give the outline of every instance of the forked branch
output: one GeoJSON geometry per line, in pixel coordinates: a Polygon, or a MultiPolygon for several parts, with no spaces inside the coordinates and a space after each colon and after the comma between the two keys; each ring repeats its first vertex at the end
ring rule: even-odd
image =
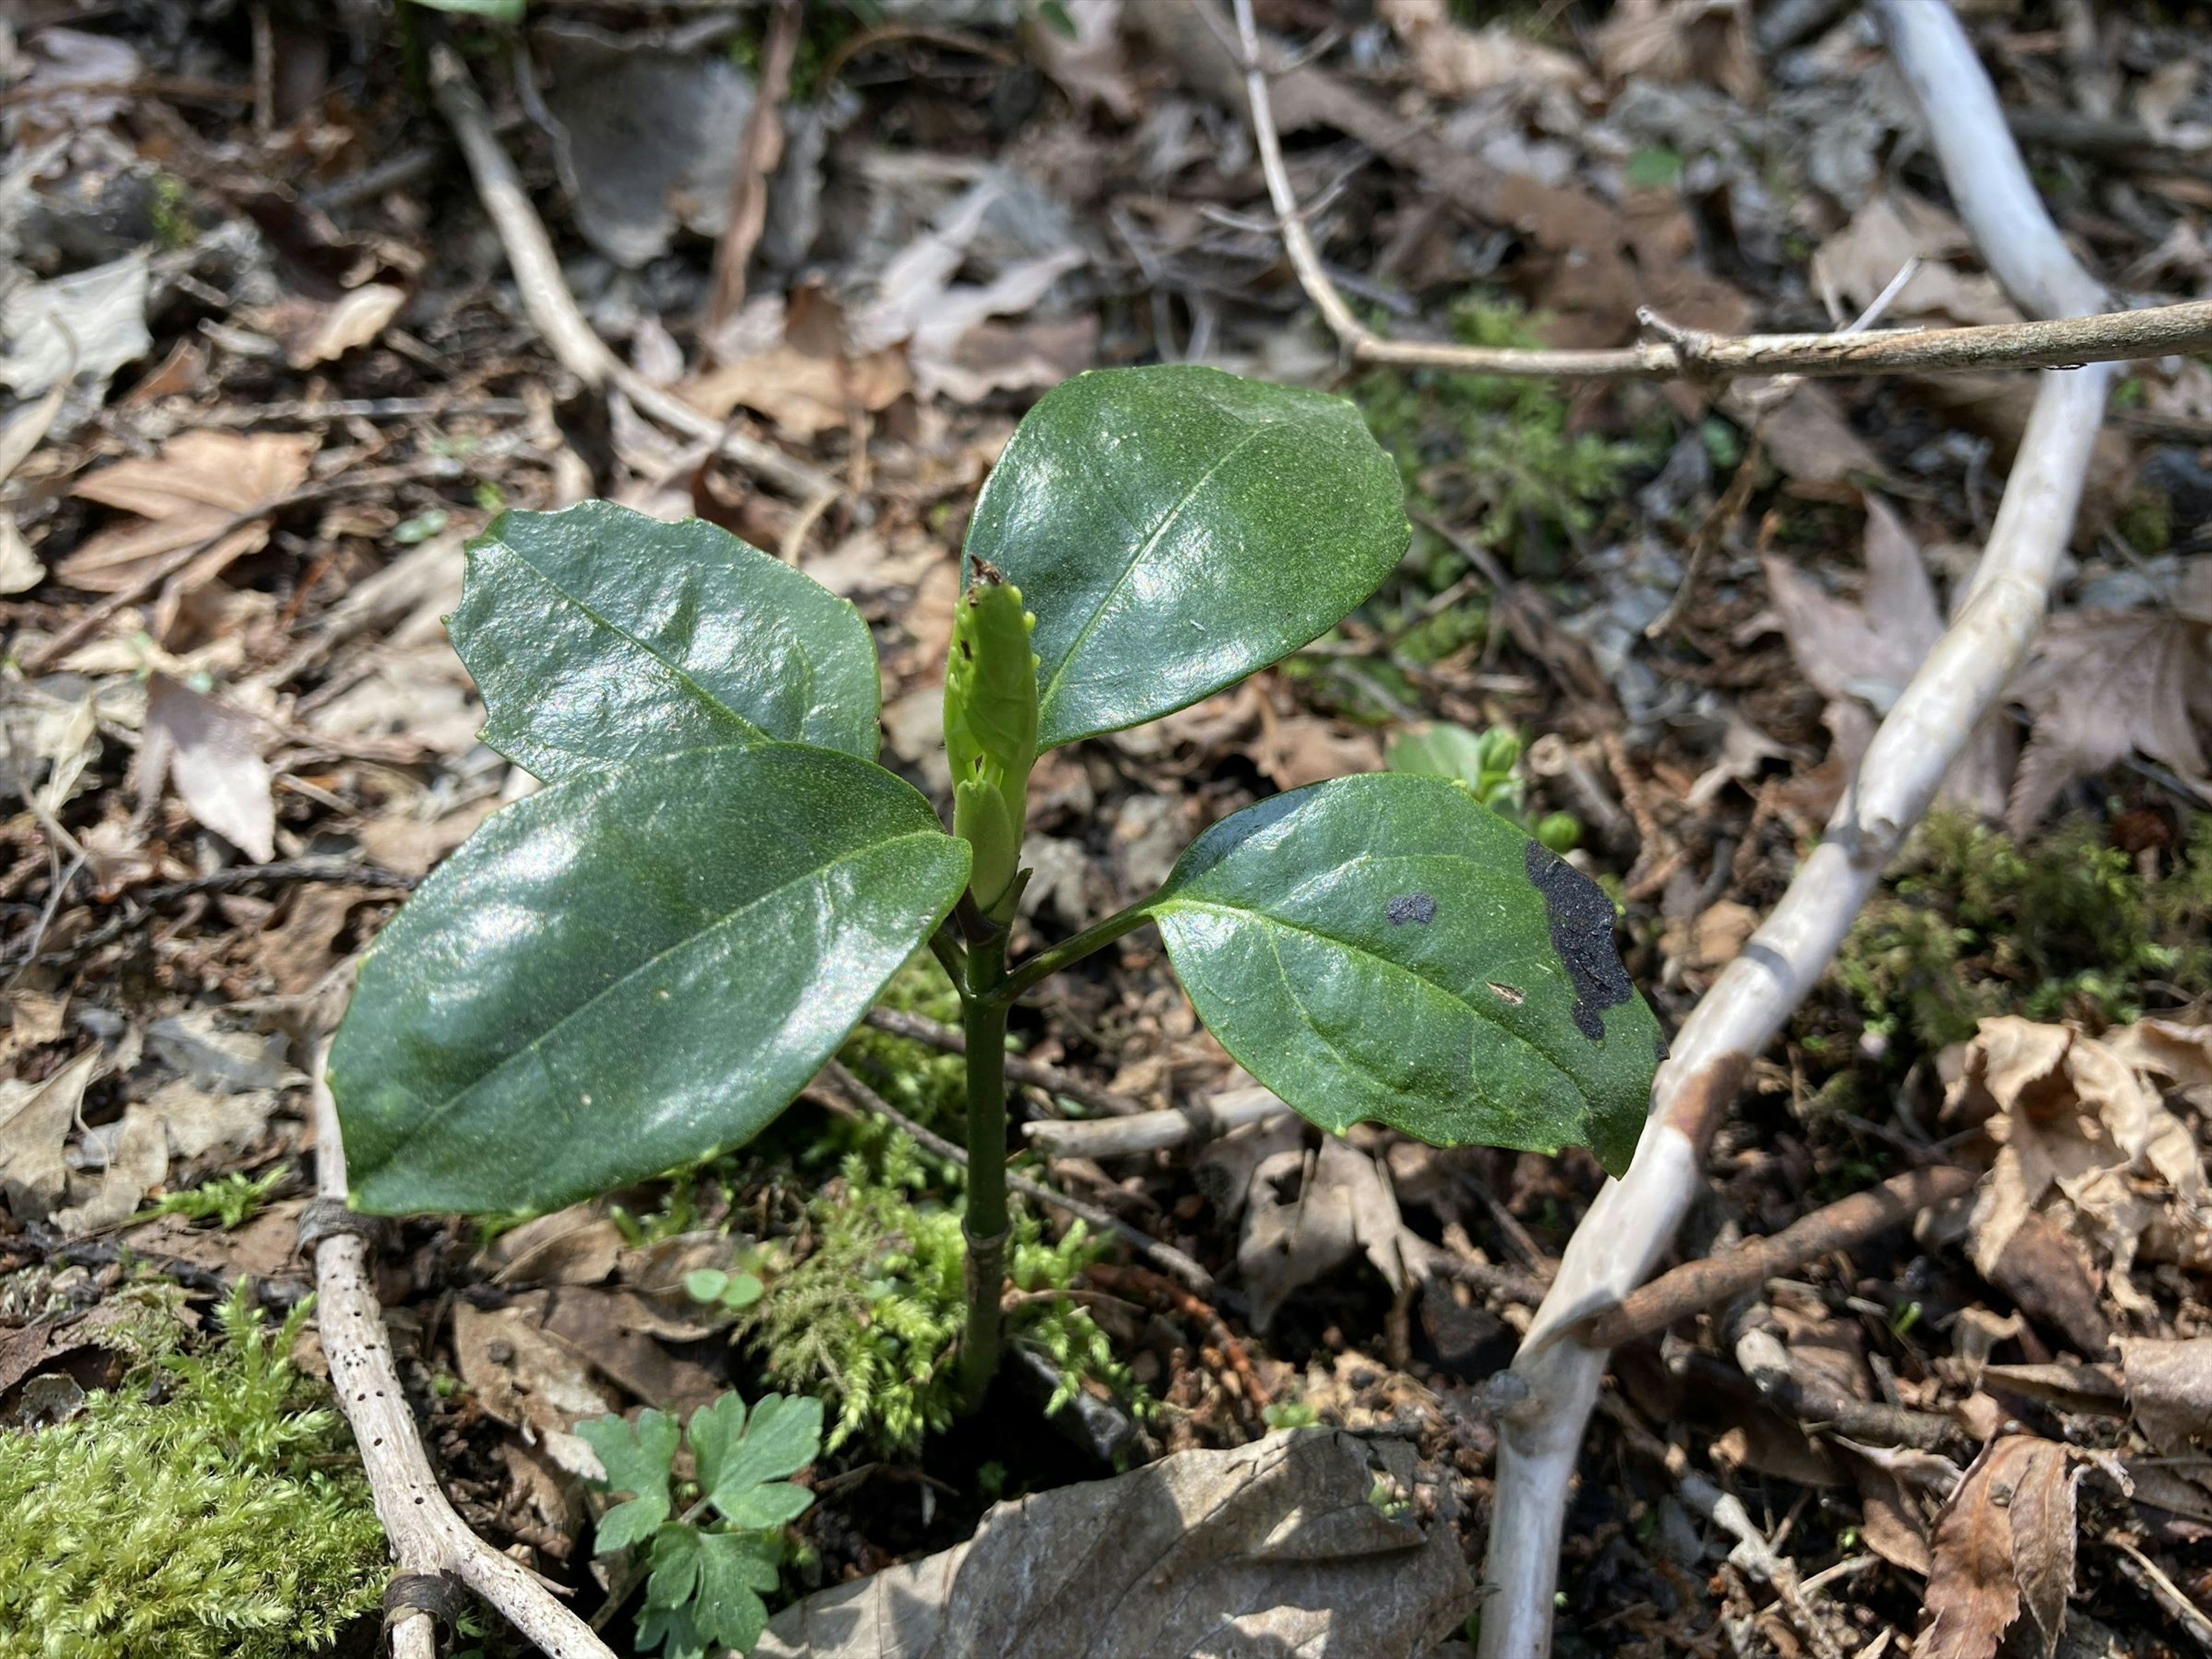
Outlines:
{"type": "MultiPolygon", "coordinates": [[[[1701,1183],[1705,1148],[1753,1060],[1820,978],[1903,837],[1929,805],[1948,769],[1999,696],[2039,629],[2053,573],[2070,533],[2113,370],[2106,366],[2045,375],[1994,526],[1966,600],[1880,728],[1828,830],[1766,921],[1689,1017],[1655,1086],[1653,1106],[1629,1174],[1605,1188],[1577,1232],[1514,1365],[1526,1397],[1502,1422],[1486,1577],[1498,1592],[1484,1611],[1480,1659],[1536,1659],[1549,1651],[1559,1544],[1583,1426],[1600,1389],[1608,1355],[1583,1326],[1626,1301],[1666,1249],[1701,1183]]],[[[2024,310],[2064,315],[2099,312],[2107,301],[2101,287],[2075,261],[2035,194],[1984,71],[1949,7],[1927,0],[1875,0],[1893,52],[1923,108],[1954,200],[1991,269],[2024,310]]]]}
{"type": "Polygon", "coordinates": [[[2212,345],[2212,301],[2197,301],[2129,311],[2069,315],[2014,324],[1940,329],[1730,336],[1680,328],[1647,310],[1638,313],[1648,337],[1631,345],[1598,349],[1505,349],[1385,338],[1361,323],[1327,272],[1297,200],[1282,153],[1251,0],[1233,0],[1247,96],[1270,200],[1297,279],[1353,363],[1443,368],[1511,377],[1613,380],[1689,379],[1715,381],[1784,374],[1810,377],[2062,368],[2203,351],[2212,345]]]}

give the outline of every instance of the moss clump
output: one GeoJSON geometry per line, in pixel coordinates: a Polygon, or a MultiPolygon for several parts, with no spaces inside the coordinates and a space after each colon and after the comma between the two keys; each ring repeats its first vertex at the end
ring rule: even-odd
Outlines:
{"type": "Polygon", "coordinates": [[[94,1393],[79,1414],[52,1428],[0,1435],[0,1659],[278,1659],[331,1649],[341,1629],[378,1607],[387,1570],[385,1541],[343,1421],[285,1358],[304,1320],[304,1307],[272,1334],[241,1295],[221,1310],[224,1341],[208,1356],[161,1358],[149,1378],[113,1393],[94,1393]]]}
{"type": "MultiPolygon", "coordinates": [[[[1650,459],[1649,447],[1568,429],[1571,404],[1551,382],[1443,371],[1376,369],[1357,378],[1351,389],[1376,437],[1397,459],[1413,503],[1475,522],[1474,536],[1488,546],[1521,548],[1532,525],[1577,538],[1595,527],[1601,506],[1619,497],[1623,471],[1650,459]]],[[[1525,348],[1540,344],[1518,307],[1470,294],[1452,307],[1452,330],[1461,343],[1480,347],[1525,348]]]]}
{"type": "MultiPolygon", "coordinates": [[[[874,1151],[848,1153],[838,1180],[808,1207],[814,1235],[805,1256],[775,1280],[738,1328],[762,1355],[769,1377],[786,1390],[834,1398],[838,1415],[825,1445],[832,1450],[858,1435],[885,1451],[912,1450],[927,1433],[950,1427],[957,1398],[953,1351],[965,1320],[960,1210],[931,1194],[933,1177],[910,1138],[892,1133],[874,1151]]],[[[1128,1393],[1133,1386],[1105,1335],[1079,1306],[1049,1296],[1012,1310],[1007,1339],[1042,1351],[1062,1374],[1054,1409],[1086,1378],[1128,1393]]],[[[1037,1218],[1016,1209],[1007,1277],[1022,1293],[1065,1291],[1102,1252],[1079,1224],[1056,1243],[1046,1240],[1037,1218]]]]}
{"type": "Polygon", "coordinates": [[[2160,985],[2177,1000],[2212,990],[2212,817],[2196,820],[2182,854],[2164,875],[2148,879],[2128,852],[2108,844],[2101,824],[2075,821],[2028,846],[1971,819],[1938,813],[1917,831],[1890,886],[1866,908],[1837,961],[1837,981],[1857,1004],[1870,1031],[1909,1036],[1927,1049],[1967,1039],[1983,1018],[2013,1012],[2041,1020],[2070,1016],[2098,1024],[2140,1018],[2146,985],[2160,985]]]}

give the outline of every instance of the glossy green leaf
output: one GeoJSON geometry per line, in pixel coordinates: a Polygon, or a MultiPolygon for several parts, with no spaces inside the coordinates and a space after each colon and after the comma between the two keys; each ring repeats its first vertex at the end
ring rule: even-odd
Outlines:
{"type": "Polygon", "coordinates": [[[547,781],[656,755],[774,740],[802,742],[872,760],[878,752],[880,689],[873,640],[856,610],[801,574],[702,520],[669,523],[604,501],[586,501],[556,513],[506,512],[469,548],[463,601],[448,619],[449,635],[486,700],[485,742],[547,781]]]}
{"type": "Polygon", "coordinates": [[[1349,401],[1188,365],[1085,373],[1054,388],[1024,419],[981,494],[965,545],[1018,586],[1037,620],[1032,643],[1040,658],[1040,746],[1136,725],[1186,706],[1276,660],[1327,630],[1369,595],[1403,555],[1409,536],[1399,473],[1349,401]]]}
{"type": "Polygon", "coordinates": [[[496,813],[426,881],[370,951],[330,1060],[357,1206],[375,1212],[550,1209],[744,1141],[772,1120],[851,1030],[879,989],[946,914],[968,878],[968,854],[912,787],[866,761],[810,746],[770,744],[657,757],[554,785],[496,813]]]}
{"type": "Polygon", "coordinates": [[[594,1537],[597,1553],[610,1553],[653,1535],[671,1513],[670,1474],[680,1437],[677,1420],[657,1410],[647,1407],[633,1424],[615,1414],[579,1421],[575,1432],[594,1450],[605,1473],[605,1485],[611,1491],[635,1493],[632,1498],[609,1510],[600,1517],[594,1537]]]}
{"type": "Polygon", "coordinates": [[[1316,1123],[1340,1133],[1359,1120],[1379,1121],[1438,1145],[1478,1143],[1549,1152],[1568,1145],[1589,1146],[1612,1170],[1624,1168],[1644,1120],[1662,1041],[1655,1017],[1634,990],[1613,944],[1613,906],[1601,889],[1449,781],[1385,773],[1335,780],[1270,799],[1216,824],[1189,848],[1151,907],[1199,1016],[1253,1076],[1316,1123]]]}

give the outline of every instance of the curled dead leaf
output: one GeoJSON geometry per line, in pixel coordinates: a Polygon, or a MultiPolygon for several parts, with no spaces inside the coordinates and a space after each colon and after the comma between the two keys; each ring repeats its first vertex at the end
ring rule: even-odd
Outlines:
{"type": "Polygon", "coordinates": [[[2064,1630],[2066,1601],[2074,1583],[2075,1489],[2080,1472],[2068,1448],[2033,1436],[2015,1435],[1992,1441],[1974,1462],[1936,1520],[1925,1604],[1930,1620],[1915,1650],[1920,1659],[1993,1659],[2005,1634],[2025,1612],[2036,1651],[2051,1659],[2064,1630]]]}

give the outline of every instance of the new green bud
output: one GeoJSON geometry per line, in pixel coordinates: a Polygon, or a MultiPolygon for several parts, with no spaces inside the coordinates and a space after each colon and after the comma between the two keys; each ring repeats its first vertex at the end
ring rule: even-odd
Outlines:
{"type": "Polygon", "coordinates": [[[1035,617],[1024,611],[1019,590],[1004,582],[990,565],[975,560],[970,581],[956,610],[946,673],[944,720],[945,744],[954,785],[954,833],[971,843],[971,890],[983,913],[1000,923],[1010,920],[1026,811],[1027,782],[1036,756],[1038,711],[1036,655],[1030,644],[1035,617]]]}

